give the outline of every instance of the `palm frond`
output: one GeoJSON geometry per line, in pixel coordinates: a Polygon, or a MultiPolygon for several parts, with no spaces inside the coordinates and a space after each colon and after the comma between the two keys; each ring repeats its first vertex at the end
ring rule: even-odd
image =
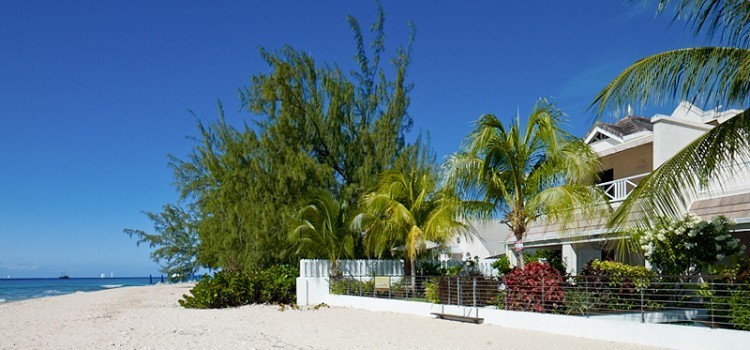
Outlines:
{"type": "Polygon", "coordinates": [[[621,108],[629,104],[640,104],[672,102],[685,99],[702,105],[735,104],[745,104],[750,102],[750,50],[731,47],[700,47],[669,51],[644,58],[636,62],[621,73],[600,92],[590,106],[600,115],[609,108],[619,113],[621,108]]]}
{"type": "Polygon", "coordinates": [[[658,13],[664,13],[670,8],[674,10],[674,21],[685,20],[692,25],[696,35],[703,31],[710,37],[714,37],[718,35],[721,41],[733,46],[747,47],[750,39],[750,5],[747,1],[737,0],[660,0],[658,6],[658,13]]]}

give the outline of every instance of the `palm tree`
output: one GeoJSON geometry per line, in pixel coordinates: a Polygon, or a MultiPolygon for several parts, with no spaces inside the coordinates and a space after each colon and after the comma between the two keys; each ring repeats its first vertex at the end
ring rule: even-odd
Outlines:
{"type": "Polygon", "coordinates": [[[345,203],[340,203],[328,192],[323,191],[316,194],[313,200],[298,212],[299,223],[289,233],[289,240],[295,245],[297,255],[315,258],[323,257],[331,261],[331,268],[334,275],[338,273],[337,260],[344,258],[353,258],[355,254],[355,233],[350,229],[347,221],[348,207],[345,203]]]}
{"type": "Polygon", "coordinates": [[[427,241],[442,243],[467,229],[467,225],[459,220],[461,202],[449,192],[438,188],[435,173],[430,167],[406,171],[389,171],[382,174],[375,190],[363,197],[361,201],[362,213],[356,216],[352,225],[355,230],[364,233],[364,246],[370,254],[380,257],[398,247],[403,246],[405,269],[412,278],[412,287],[414,287],[414,262],[427,241]]]}
{"type": "MultiPolygon", "coordinates": [[[[528,226],[535,220],[545,217],[566,226],[584,215],[604,215],[610,211],[602,192],[591,186],[599,166],[597,155],[585,144],[561,129],[563,113],[546,100],[541,99],[535,104],[524,129],[518,116],[510,126],[505,126],[494,114],[483,115],[476,123],[476,128],[467,138],[462,152],[452,155],[445,164],[446,175],[449,184],[467,194],[467,215],[482,219],[499,218],[509,226],[517,241],[521,242],[525,238],[528,226]]],[[[521,269],[524,265],[523,253],[519,249],[518,259],[521,269]]]]}
{"type": "MultiPolygon", "coordinates": [[[[657,13],[662,13],[670,7],[676,10],[675,19],[684,18],[692,25],[696,35],[704,31],[709,38],[718,37],[723,46],[690,48],[668,51],[641,59],[623,71],[599,93],[592,105],[599,115],[610,109],[617,111],[627,104],[638,103],[642,105],[687,100],[706,105],[746,105],[750,100],[750,36],[750,5],[747,1],[713,0],[660,0],[657,13]]],[[[662,216],[677,218],[699,190],[720,174],[720,169],[747,161],[750,156],[750,109],[745,109],[741,113],[708,131],[644,178],[617,210],[610,223],[611,227],[622,228],[627,224],[651,226],[650,218],[662,216]]]]}

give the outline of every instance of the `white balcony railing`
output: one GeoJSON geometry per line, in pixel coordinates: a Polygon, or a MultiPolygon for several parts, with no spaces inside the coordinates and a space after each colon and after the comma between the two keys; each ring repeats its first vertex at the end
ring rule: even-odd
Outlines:
{"type": "Polygon", "coordinates": [[[650,173],[644,173],[607,182],[595,185],[601,188],[610,201],[611,202],[616,202],[623,201],[635,188],[640,180],[648,175],[650,173]]]}

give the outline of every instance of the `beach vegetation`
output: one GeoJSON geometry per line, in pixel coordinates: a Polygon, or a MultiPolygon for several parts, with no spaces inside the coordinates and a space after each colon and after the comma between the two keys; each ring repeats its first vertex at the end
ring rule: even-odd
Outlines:
{"type": "Polygon", "coordinates": [[[750,100],[750,38],[747,34],[750,29],[750,7],[743,1],[719,0],[659,0],[657,14],[672,13],[676,22],[684,19],[697,35],[704,35],[707,41],[717,45],[684,48],[659,53],[640,59],[621,72],[597,95],[591,106],[600,115],[608,111],[618,114],[626,105],[671,104],[683,100],[707,106],[736,106],[744,110],[732,118],[722,122],[689,144],[643,179],[612,216],[610,226],[620,229],[633,225],[651,227],[663,216],[678,220],[697,193],[717,178],[726,182],[732,181],[732,175],[725,176],[728,169],[748,161],[750,150],[750,109],[743,109],[750,100]]]}
{"type": "Polygon", "coordinates": [[[288,239],[294,250],[295,254],[303,258],[315,258],[323,256],[331,262],[332,275],[337,276],[339,272],[337,264],[339,259],[355,258],[355,248],[361,241],[359,235],[351,229],[349,219],[350,210],[347,203],[337,201],[330,192],[321,191],[305,206],[297,214],[298,224],[290,231],[288,239]]]}
{"type": "Polygon", "coordinates": [[[468,230],[468,226],[459,219],[462,209],[462,203],[459,198],[447,189],[439,187],[437,175],[430,164],[423,161],[421,165],[408,171],[389,171],[382,174],[375,190],[365,195],[360,202],[361,213],[355,217],[351,227],[356,231],[363,232],[364,246],[369,253],[379,257],[401,250],[404,260],[405,274],[410,275],[414,282],[415,270],[415,261],[428,242],[442,244],[451,238],[468,230]]]}
{"type": "Polygon", "coordinates": [[[189,295],[183,295],[183,299],[179,300],[179,304],[186,308],[209,309],[233,307],[252,304],[288,304],[296,302],[295,285],[299,272],[294,266],[276,265],[261,270],[247,271],[234,271],[226,270],[220,271],[211,276],[206,275],[192,288],[189,295]]]}
{"type": "MultiPolygon", "coordinates": [[[[564,120],[564,114],[547,100],[542,99],[536,102],[524,126],[518,115],[509,126],[492,114],[483,115],[476,123],[476,127],[466,139],[461,151],[450,156],[445,165],[447,183],[465,196],[467,217],[486,219],[498,218],[508,225],[518,242],[525,238],[528,226],[536,220],[546,220],[566,226],[585,216],[605,216],[610,210],[604,195],[598,188],[591,188],[599,166],[599,158],[583,141],[572,136],[561,128],[564,120]]],[[[517,251],[520,267],[524,265],[523,251],[517,251]]]]}
{"type": "Polygon", "coordinates": [[[368,33],[363,31],[357,19],[349,17],[348,22],[354,38],[355,69],[348,73],[336,64],[319,63],[308,53],[286,46],[276,51],[260,48],[260,54],[267,65],[265,72],[252,75],[248,85],[239,89],[240,101],[248,116],[244,121],[227,120],[220,103],[217,120],[197,122],[198,133],[192,153],[185,158],[169,157],[181,202],[194,206],[194,229],[198,239],[197,249],[192,252],[200,263],[210,268],[231,271],[249,271],[282,263],[295,263],[300,257],[334,259],[341,257],[362,257],[366,254],[358,236],[343,229],[349,210],[356,207],[362,197],[376,187],[379,174],[386,171],[411,169],[415,155],[424,154],[428,148],[427,140],[419,136],[407,142],[406,134],[411,130],[412,120],[407,111],[411,86],[407,79],[413,31],[407,44],[397,49],[390,60],[385,59],[385,13],[378,3],[377,16],[368,33]],[[316,209],[321,216],[327,210],[340,214],[327,222],[337,226],[325,227],[327,221],[314,219],[316,209]],[[298,241],[289,240],[296,230],[298,241]]]}
{"type": "Polygon", "coordinates": [[[161,265],[161,271],[169,276],[172,280],[183,281],[195,275],[203,265],[197,257],[198,248],[200,243],[196,225],[197,219],[194,205],[189,205],[185,208],[178,205],[166,204],[160,213],[144,212],[152,222],[156,233],[152,234],[136,229],[125,229],[124,232],[130,236],[138,238],[137,245],[145,243],[151,248],[155,248],[151,253],[151,259],[161,265]]]}

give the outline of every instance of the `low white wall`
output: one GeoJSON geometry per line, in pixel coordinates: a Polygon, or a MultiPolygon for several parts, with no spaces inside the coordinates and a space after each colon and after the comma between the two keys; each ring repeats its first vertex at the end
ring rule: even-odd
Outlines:
{"type": "Polygon", "coordinates": [[[431,317],[431,312],[438,312],[484,318],[484,323],[509,328],[542,332],[598,340],[619,342],[676,349],[693,349],[697,350],[718,349],[743,349],[750,348],[750,332],[674,325],[641,323],[632,321],[610,320],[573,316],[499,310],[492,308],[478,308],[366,297],[335,295],[327,295],[324,301],[329,305],[376,311],[384,311],[431,317]]]}
{"type": "Polygon", "coordinates": [[[297,305],[317,305],[324,302],[328,303],[329,289],[329,279],[320,277],[321,278],[298,277],[296,280],[296,291],[297,305]]]}

